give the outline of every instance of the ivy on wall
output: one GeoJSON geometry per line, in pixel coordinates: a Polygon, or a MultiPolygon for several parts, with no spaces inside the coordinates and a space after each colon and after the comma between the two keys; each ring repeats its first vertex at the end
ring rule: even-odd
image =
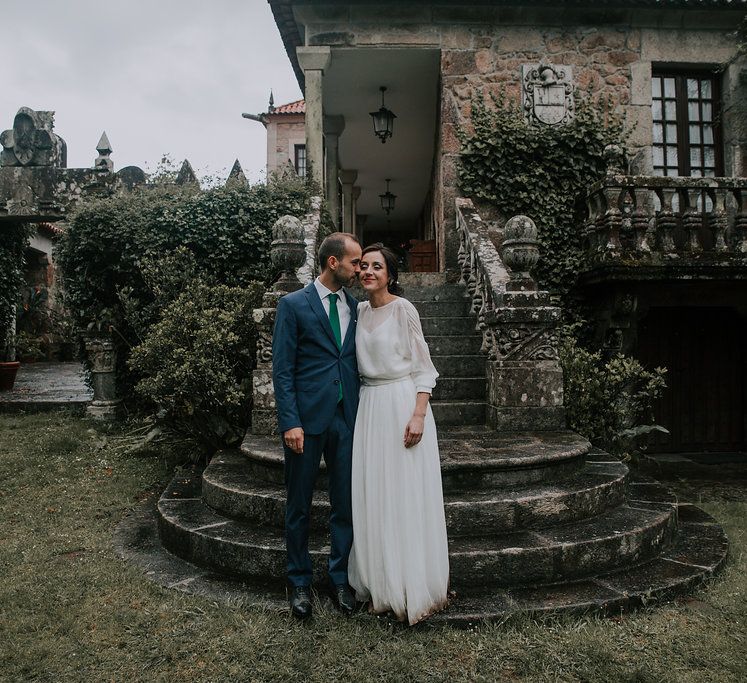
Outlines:
{"type": "Polygon", "coordinates": [[[560,126],[533,127],[526,122],[519,107],[503,98],[492,96],[489,103],[479,93],[472,103],[472,132],[460,129],[461,153],[459,180],[462,192],[473,199],[490,203],[507,219],[516,214],[529,215],[537,224],[540,242],[540,260],[535,274],[541,286],[564,299],[575,283],[582,252],[582,236],[580,228],[584,224],[585,208],[583,202],[587,186],[604,176],[606,169],[604,150],[608,144],[624,144],[625,134],[622,119],[604,102],[597,108],[590,98],[576,98],[576,116],[570,123],[560,126]]]}

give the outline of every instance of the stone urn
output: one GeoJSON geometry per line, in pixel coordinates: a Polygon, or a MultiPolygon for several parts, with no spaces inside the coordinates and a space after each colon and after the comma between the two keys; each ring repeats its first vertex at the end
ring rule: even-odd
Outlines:
{"type": "Polygon", "coordinates": [[[299,219],[289,215],[285,215],[278,219],[273,226],[272,231],[273,239],[271,243],[271,260],[273,271],[280,274],[272,288],[275,293],[282,294],[297,290],[302,286],[296,275],[296,270],[305,263],[306,249],[303,227],[299,219]]]}
{"type": "Polygon", "coordinates": [[[504,237],[500,250],[500,255],[506,266],[510,269],[511,279],[506,288],[513,291],[536,291],[537,285],[531,273],[539,259],[539,242],[537,238],[538,233],[535,223],[528,216],[518,215],[508,220],[504,228],[504,237]]]}

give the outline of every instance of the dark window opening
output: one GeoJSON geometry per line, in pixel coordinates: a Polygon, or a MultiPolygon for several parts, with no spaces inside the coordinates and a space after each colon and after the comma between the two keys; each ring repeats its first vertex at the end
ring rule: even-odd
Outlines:
{"type": "Polygon", "coordinates": [[[306,154],[306,149],[305,145],[294,145],[294,165],[296,172],[299,177],[305,178],[307,173],[306,154]]]}

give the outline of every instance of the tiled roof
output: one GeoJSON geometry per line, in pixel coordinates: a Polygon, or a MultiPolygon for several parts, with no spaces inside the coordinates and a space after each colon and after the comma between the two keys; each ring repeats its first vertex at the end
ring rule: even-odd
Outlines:
{"type": "Polygon", "coordinates": [[[279,106],[268,112],[268,114],[301,114],[305,113],[305,100],[301,99],[296,101],[279,106]]]}

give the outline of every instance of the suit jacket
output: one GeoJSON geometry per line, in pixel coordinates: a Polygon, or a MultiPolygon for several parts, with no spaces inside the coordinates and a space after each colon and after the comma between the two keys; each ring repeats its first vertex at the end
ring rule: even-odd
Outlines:
{"type": "Polygon", "coordinates": [[[340,350],[337,345],[329,320],[315,286],[311,283],[303,289],[286,295],[278,303],[273,338],[273,379],[280,434],[299,425],[307,434],[322,434],[332,421],[338,402],[339,386],[342,381],[345,420],[352,432],[358,405],[359,379],[355,350],[355,339],[357,319],[357,301],[345,291],[345,299],[350,309],[351,318],[340,350]]]}

